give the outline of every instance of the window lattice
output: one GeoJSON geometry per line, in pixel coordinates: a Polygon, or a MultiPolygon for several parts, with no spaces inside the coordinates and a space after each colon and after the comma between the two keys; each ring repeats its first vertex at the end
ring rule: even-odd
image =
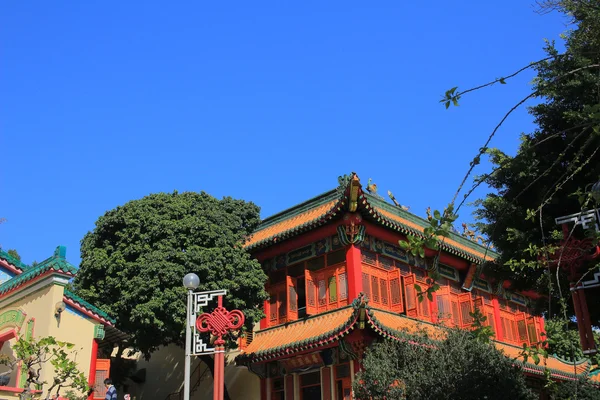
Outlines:
{"type": "Polygon", "coordinates": [[[461,302],[460,304],[462,321],[463,325],[470,324],[468,325],[472,324],[473,320],[472,316],[469,314],[473,312],[472,311],[471,303],[467,301],[465,302],[461,302]]]}
{"type": "Polygon", "coordinates": [[[380,296],[379,287],[378,278],[374,276],[372,276],[371,279],[372,287],[372,291],[373,301],[379,303],[380,301],[380,296]]]}
{"type": "Polygon", "coordinates": [[[391,302],[393,305],[400,304],[401,300],[400,283],[398,278],[395,278],[390,281],[390,288],[391,302]]]}
{"type": "Polygon", "coordinates": [[[318,291],[319,291],[318,295],[319,305],[322,306],[326,304],[326,284],[325,280],[319,280],[318,283],[318,291]]]}
{"type": "Polygon", "coordinates": [[[387,283],[385,279],[380,279],[380,287],[381,303],[384,305],[388,305],[388,298],[387,287],[387,283]]]}
{"type": "Polygon", "coordinates": [[[369,275],[363,272],[362,275],[363,285],[363,289],[364,293],[369,300],[371,297],[370,284],[369,275]]]}
{"type": "Polygon", "coordinates": [[[340,285],[339,292],[340,300],[346,300],[348,296],[347,275],[346,273],[343,273],[339,275],[339,287],[340,285]]]}

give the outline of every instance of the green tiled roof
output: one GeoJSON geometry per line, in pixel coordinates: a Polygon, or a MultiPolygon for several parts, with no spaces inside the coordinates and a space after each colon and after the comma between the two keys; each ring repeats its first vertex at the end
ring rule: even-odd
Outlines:
{"type": "Polygon", "coordinates": [[[97,307],[91,304],[75,294],[67,290],[64,290],[64,295],[71,300],[85,308],[89,310],[93,313],[106,320],[113,324],[117,321],[108,315],[108,314],[101,310],[97,307]]]}
{"type": "Polygon", "coordinates": [[[1,249],[0,250],[0,259],[2,259],[6,261],[10,264],[21,270],[24,270],[30,267],[1,249]]]}
{"type": "Polygon", "coordinates": [[[77,273],[77,269],[64,259],[54,256],[43,261],[34,267],[27,268],[20,274],[7,281],[0,285],[0,295],[5,293],[23,284],[48,271],[52,270],[65,273],[65,274],[73,276],[77,273]]]}
{"type": "MultiPolygon", "coordinates": [[[[45,260],[33,267],[27,266],[0,249],[0,258],[4,259],[13,265],[21,269],[23,272],[0,285],[0,295],[10,291],[46,272],[51,271],[61,272],[70,276],[75,276],[77,273],[77,269],[65,259],[66,249],[64,246],[58,246],[55,251],[53,256],[45,260]]],[[[64,295],[69,299],[101,318],[107,321],[113,325],[116,321],[106,313],[68,290],[64,290],[64,295]]]]}

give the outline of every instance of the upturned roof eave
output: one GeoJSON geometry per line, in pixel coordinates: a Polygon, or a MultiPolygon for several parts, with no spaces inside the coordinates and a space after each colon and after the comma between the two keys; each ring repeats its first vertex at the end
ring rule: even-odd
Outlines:
{"type": "MultiPolygon", "coordinates": [[[[275,224],[292,218],[333,200],[338,200],[331,208],[317,217],[300,225],[278,233],[246,246],[246,249],[252,252],[258,251],[275,243],[290,239],[309,230],[317,228],[331,221],[335,216],[339,216],[339,211],[347,210],[349,203],[349,195],[352,179],[343,185],[276,214],[264,220],[255,233],[267,228],[275,224]]],[[[380,197],[364,192],[359,180],[358,185],[358,202],[356,211],[360,213],[368,219],[381,226],[404,234],[423,235],[423,229],[429,225],[428,221],[400,208],[386,202],[380,197]],[[378,209],[384,210],[395,215],[401,219],[418,226],[418,229],[396,220],[391,219],[381,214],[378,209]]],[[[498,254],[485,246],[467,239],[453,232],[450,232],[449,239],[458,244],[472,250],[472,253],[445,241],[440,245],[443,250],[473,262],[479,263],[487,259],[496,259],[498,254]]]]}
{"type": "MultiPolygon", "coordinates": [[[[248,365],[252,363],[259,363],[292,356],[310,350],[315,350],[328,346],[333,342],[338,341],[354,329],[358,322],[361,310],[365,309],[366,323],[374,332],[383,337],[392,340],[427,346],[434,346],[436,341],[435,336],[427,343],[413,341],[414,337],[409,331],[395,329],[382,323],[377,317],[378,314],[391,314],[408,322],[424,326],[426,328],[436,330],[441,334],[443,328],[430,323],[394,313],[388,311],[370,307],[367,301],[362,298],[358,298],[350,305],[330,312],[339,312],[352,307],[353,311],[345,323],[317,336],[267,349],[254,353],[242,353],[236,359],[237,365],[248,365]]],[[[590,373],[590,361],[585,359],[574,362],[578,366],[583,367],[583,371],[578,374],[554,368],[547,368],[553,377],[564,380],[586,378],[590,373]]],[[[523,368],[525,372],[534,375],[543,375],[546,367],[528,362],[521,359],[514,359],[515,364],[523,368]]],[[[566,366],[564,368],[571,368],[574,363],[568,363],[557,357],[550,356],[566,366]]],[[[514,348],[518,350],[518,346],[510,345],[505,343],[493,341],[493,343],[506,347],[514,348]]],[[[282,327],[278,326],[259,331],[261,333],[282,327]]],[[[309,318],[321,318],[326,313],[322,313],[309,318]]],[[[301,323],[301,320],[290,324],[301,323]]],[[[255,340],[259,339],[255,335],[255,340]]]]}

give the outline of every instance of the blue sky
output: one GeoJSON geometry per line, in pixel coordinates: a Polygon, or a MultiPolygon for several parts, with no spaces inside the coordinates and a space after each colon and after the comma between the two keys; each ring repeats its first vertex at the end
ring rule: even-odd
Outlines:
{"type": "MultiPolygon", "coordinates": [[[[0,173],[0,216],[8,219],[0,228],[0,243],[4,249],[17,248],[25,263],[46,259],[57,245],[67,245],[69,261],[79,264],[79,242],[101,214],[130,200],[161,191],[205,191],[217,197],[229,195],[258,203],[265,217],[337,186],[337,176],[356,170],[364,183],[372,177],[382,194],[390,190],[415,213],[422,216],[426,207],[443,208],[450,200],[476,152],[508,108],[527,94],[532,74],[464,98],[460,107],[447,110],[438,102],[445,90],[456,85],[463,89],[507,74],[543,56],[543,38],[556,39],[565,29],[565,20],[557,14],[536,15],[531,1],[509,0],[502,2],[357,2],[349,1],[255,2],[132,1],[124,2],[1,2],[0,7],[0,143],[3,152],[0,173]]],[[[519,133],[532,129],[531,119],[523,109],[509,120],[491,144],[512,153],[517,148],[519,133]]],[[[463,210],[461,220],[470,220],[470,209],[463,210]]]]}

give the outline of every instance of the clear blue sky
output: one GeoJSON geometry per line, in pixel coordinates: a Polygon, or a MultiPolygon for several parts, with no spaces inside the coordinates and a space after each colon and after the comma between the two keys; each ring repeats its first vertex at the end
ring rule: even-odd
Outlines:
{"type": "MultiPolygon", "coordinates": [[[[205,191],[217,197],[228,195],[257,202],[265,217],[337,186],[337,176],[356,170],[364,183],[371,176],[383,194],[390,188],[399,201],[421,216],[428,205],[438,209],[448,203],[475,153],[506,110],[527,93],[532,75],[464,98],[460,107],[446,110],[438,102],[444,91],[453,86],[465,88],[505,75],[542,56],[543,38],[558,38],[566,23],[558,14],[542,16],[533,12],[533,1],[511,0],[500,2],[301,1],[293,2],[104,1],[58,2],[3,1],[0,5],[0,142],[2,158],[0,173],[0,216],[8,220],[0,228],[0,243],[4,249],[17,248],[25,263],[46,259],[57,245],[67,245],[69,261],[79,264],[79,241],[105,211],[155,191],[205,191]]],[[[532,130],[531,119],[524,110],[512,117],[492,144],[514,153],[520,132],[532,130]]],[[[466,209],[460,219],[471,219],[466,209]]]]}

